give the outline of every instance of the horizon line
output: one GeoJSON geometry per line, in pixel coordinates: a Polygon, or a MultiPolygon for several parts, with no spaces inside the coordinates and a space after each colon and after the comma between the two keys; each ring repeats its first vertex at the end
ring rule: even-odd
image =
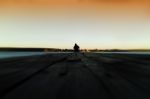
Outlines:
{"type": "MultiPolygon", "coordinates": [[[[81,50],[150,50],[150,48],[127,48],[129,49],[123,48],[104,48],[106,49],[100,48],[81,48],[81,50]]],[[[50,47],[52,48],[49,47],[0,47],[0,49],[7,48],[9,49],[10,48],[10,49],[13,48],[11,49],[15,48],[13,49],[18,48],[18,49],[21,48],[20,49],[24,48],[29,49],[74,49],[72,48],[54,48],[50,47]]]]}

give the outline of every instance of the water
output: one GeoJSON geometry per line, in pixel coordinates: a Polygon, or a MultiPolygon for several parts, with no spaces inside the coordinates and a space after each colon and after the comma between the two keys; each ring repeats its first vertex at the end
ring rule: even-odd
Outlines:
{"type": "MultiPolygon", "coordinates": [[[[15,57],[28,56],[36,55],[40,55],[48,53],[54,53],[52,54],[63,53],[72,53],[70,52],[0,52],[0,59],[5,58],[15,57]]],[[[97,53],[102,53],[115,54],[137,54],[150,55],[150,52],[94,52],[97,53]]]]}
{"type": "Polygon", "coordinates": [[[37,55],[41,55],[46,53],[43,52],[0,52],[0,59],[4,58],[17,57],[26,56],[37,55]]]}
{"type": "Polygon", "coordinates": [[[137,54],[150,55],[150,52],[94,52],[97,53],[102,53],[115,54],[137,54]]]}
{"type": "Polygon", "coordinates": [[[37,55],[41,55],[51,53],[52,54],[65,53],[73,53],[71,52],[16,52],[12,51],[14,52],[9,51],[9,52],[4,51],[0,51],[0,59],[5,58],[17,57],[28,56],[37,55]]]}

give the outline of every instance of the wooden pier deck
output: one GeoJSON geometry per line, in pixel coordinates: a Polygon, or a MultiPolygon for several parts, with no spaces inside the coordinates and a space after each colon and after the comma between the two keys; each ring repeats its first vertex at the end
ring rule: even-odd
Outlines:
{"type": "Polygon", "coordinates": [[[0,99],[150,99],[150,55],[120,54],[109,54],[87,53],[79,53],[76,55],[72,53],[60,53],[56,54],[49,54],[34,56],[29,56],[17,58],[3,59],[0,60],[0,99]]]}

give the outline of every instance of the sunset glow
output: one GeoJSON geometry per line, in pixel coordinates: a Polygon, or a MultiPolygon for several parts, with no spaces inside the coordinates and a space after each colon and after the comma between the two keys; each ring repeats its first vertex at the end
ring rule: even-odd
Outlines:
{"type": "Polygon", "coordinates": [[[96,48],[103,49],[112,49],[116,48],[121,49],[150,49],[150,0],[0,0],[0,47],[38,47],[61,48],[72,48],[73,44],[77,43],[83,48],[87,48],[92,49],[96,48]]]}

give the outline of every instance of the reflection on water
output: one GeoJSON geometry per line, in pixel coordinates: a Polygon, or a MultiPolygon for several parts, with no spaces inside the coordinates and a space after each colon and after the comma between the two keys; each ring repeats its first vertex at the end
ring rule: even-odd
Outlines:
{"type": "Polygon", "coordinates": [[[97,53],[102,53],[115,54],[150,54],[150,52],[94,52],[97,53]]]}
{"type": "Polygon", "coordinates": [[[26,56],[36,55],[40,55],[49,53],[53,54],[62,53],[73,53],[71,52],[13,52],[15,51],[11,52],[10,51],[8,52],[0,52],[0,59],[5,58],[15,57],[26,56]]]}
{"type": "Polygon", "coordinates": [[[14,57],[25,56],[36,55],[40,55],[45,53],[43,52],[0,52],[0,58],[5,58],[14,57]]]}
{"type": "MultiPolygon", "coordinates": [[[[46,54],[49,53],[53,54],[62,53],[73,53],[71,52],[0,52],[0,57],[1,59],[4,58],[16,57],[25,56],[38,55],[46,54]]],[[[150,55],[150,52],[92,52],[95,53],[105,53],[108,54],[106,53],[111,54],[139,54],[150,55]]]]}

